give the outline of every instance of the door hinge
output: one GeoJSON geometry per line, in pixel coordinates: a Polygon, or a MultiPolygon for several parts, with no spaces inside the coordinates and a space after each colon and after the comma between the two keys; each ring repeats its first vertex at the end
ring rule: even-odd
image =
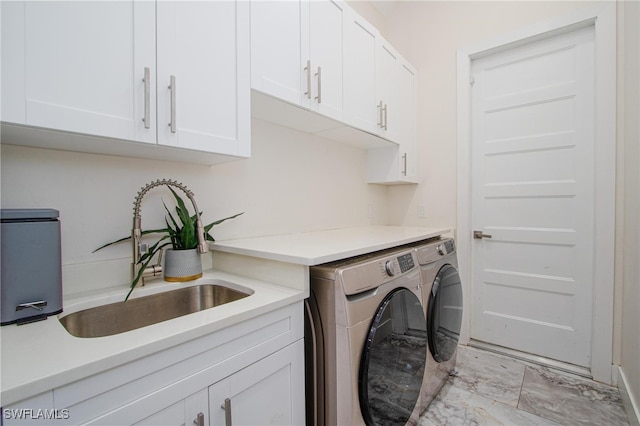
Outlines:
{"type": "Polygon", "coordinates": [[[475,81],[475,79],[473,75],[471,75],[470,78],[470,85],[474,85],[475,81]]]}

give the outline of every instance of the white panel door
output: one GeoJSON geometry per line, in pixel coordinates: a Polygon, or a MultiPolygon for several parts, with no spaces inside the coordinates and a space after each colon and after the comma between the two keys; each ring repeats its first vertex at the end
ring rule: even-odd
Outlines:
{"type": "Polygon", "coordinates": [[[342,2],[331,0],[314,0],[309,2],[309,36],[311,75],[311,108],[329,117],[339,120],[343,120],[344,101],[343,84],[343,32],[344,6],[342,2]]]}
{"type": "Polygon", "coordinates": [[[472,260],[473,264],[471,337],[477,340],[589,368],[591,350],[594,231],[594,53],[594,28],[590,27],[491,55],[472,62],[472,227],[488,236],[472,242],[472,260]]]}
{"type": "Polygon", "coordinates": [[[304,364],[304,342],[300,340],[292,344],[209,387],[210,425],[216,425],[304,425],[304,364]],[[226,416],[230,416],[230,421],[226,421],[226,416]]]}
{"type": "MultiPolygon", "coordinates": [[[[146,67],[153,74],[155,67],[155,5],[150,2],[120,1],[116,2],[95,2],[89,1],[67,2],[19,2],[4,10],[11,14],[11,27],[24,37],[11,36],[12,40],[3,41],[3,48],[8,47],[9,59],[20,51],[20,62],[7,64],[7,70],[19,71],[25,77],[21,83],[15,82],[11,84],[12,99],[18,101],[12,105],[2,105],[25,113],[22,117],[12,113],[8,119],[17,118],[17,122],[29,125],[75,132],[155,143],[156,137],[154,128],[146,129],[143,123],[145,107],[145,85],[143,81],[146,67]]],[[[149,108],[148,124],[153,121],[154,108],[149,108]]],[[[149,93],[149,104],[155,104],[155,94],[149,93]]]]}
{"type": "Polygon", "coordinates": [[[380,116],[377,112],[376,89],[376,48],[377,30],[370,24],[351,9],[347,9],[345,15],[344,54],[344,64],[345,122],[350,125],[374,134],[379,131],[380,116]]]}
{"type": "Polygon", "coordinates": [[[308,23],[308,5],[305,0],[285,1],[259,1],[251,1],[251,87],[255,89],[297,105],[309,106],[309,101],[305,93],[307,89],[306,73],[304,69],[309,56],[308,33],[304,39],[301,26],[304,18],[308,23]]]}
{"type": "Polygon", "coordinates": [[[395,118],[397,113],[396,108],[396,96],[399,66],[398,63],[398,56],[396,52],[388,42],[379,36],[376,54],[376,82],[377,104],[378,112],[380,116],[379,133],[383,136],[393,141],[397,141],[397,136],[399,129],[399,125],[395,118]]]}
{"type": "Polygon", "coordinates": [[[418,170],[417,148],[416,109],[417,85],[416,71],[409,65],[401,60],[399,60],[396,74],[397,80],[396,101],[394,105],[394,132],[391,133],[396,135],[396,140],[399,144],[399,180],[415,181],[419,181],[418,170]]]}
{"type": "Polygon", "coordinates": [[[249,155],[250,121],[250,94],[249,3],[241,1],[189,2],[159,1],[157,5],[158,68],[157,72],[158,120],[158,143],[191,149],[233,155],[249,155]]]}

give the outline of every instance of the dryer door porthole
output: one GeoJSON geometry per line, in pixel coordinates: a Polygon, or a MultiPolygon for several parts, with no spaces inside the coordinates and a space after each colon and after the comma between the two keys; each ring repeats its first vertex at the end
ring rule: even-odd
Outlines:
{"type": "Polygon", "coordinates": [[[439,271],[434,280],[429,298],[427,312],[427,331],[429,348],[434,359],[438,362],[448,361],[455,354],[459,338],[462,320],[462,305],[463,301],[461,280],[457,270],[451,264],[446,264],[439,271]]]}
{"type": "Polygon", "coordinates": [[[367,425],[390,424],[404,425],[408,420],[419,398],[426,362],[426,346],[427,342],[424,312],[420,301],[415,294],[403,287],[388,294],[379,306],[373,319],[366,339],[360,363],[358,382],[359,397],[362,416],[367,425]]]}

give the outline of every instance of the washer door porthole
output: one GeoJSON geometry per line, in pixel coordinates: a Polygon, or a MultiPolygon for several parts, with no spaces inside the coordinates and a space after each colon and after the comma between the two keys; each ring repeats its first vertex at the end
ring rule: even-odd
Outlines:
{"type": "Polygon", "coordinates": [[[438,362],[445,362],[452,358],[456,350],[459,338],[462,320],[463,297],[460,277],[456,268],[449,264],[445,264],[439,271],[434,280],[429,298],[427,312],[427,327],[429,348],[434,359],[438,362]]]}
{"type": "Polygon", "coordinates": [[[362,415],[367,425],[404,425],[408,420],[418,400],[425,370],[427,341],[424,312],[420,301],[416,295],[407,289],[401,288],[389,293],[379,306],[371,324],[364,347],[360,363],[358,382],[359,398],[362,415]]]}

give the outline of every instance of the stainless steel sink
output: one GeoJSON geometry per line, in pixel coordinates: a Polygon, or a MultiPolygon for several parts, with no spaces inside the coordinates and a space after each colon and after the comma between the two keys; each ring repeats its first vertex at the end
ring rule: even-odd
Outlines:
{"type": "Polygon", "coordinates": [[[208,309],[247,297],[251,294],[222,285],[209,284],[193,286],[132,299],[125,302],[119,302],[99,306],[72,313],[60,318],[60,322],[71,335],[84,338],[108,336],[136,329],[196,312],[208,309]]]}

